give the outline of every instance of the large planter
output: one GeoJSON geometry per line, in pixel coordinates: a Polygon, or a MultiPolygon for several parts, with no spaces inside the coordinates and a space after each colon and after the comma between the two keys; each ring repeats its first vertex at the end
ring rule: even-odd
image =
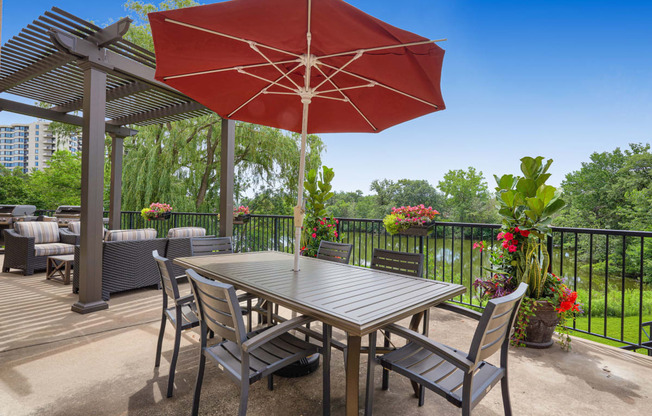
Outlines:
{"type": "Polygon", "coordinates": [[[431,232],[435,225],[435,221],[431,221],[430,223],[423,225],[413,225],[409,228],[397,231],[399,235],[422,236],[426,236],[431,232]]]}
{"type": "Polygon", "coordinates": [[[526,346],[532,348],[538,348],[540,349],[552,347],[553,343],[552,336],[559,321],[559,316],[553,305],[547,301],[534,301],[535,309],[534,316],[530,316],[530,320],[526,328],[526,337],[523,341],[526,346]]]}

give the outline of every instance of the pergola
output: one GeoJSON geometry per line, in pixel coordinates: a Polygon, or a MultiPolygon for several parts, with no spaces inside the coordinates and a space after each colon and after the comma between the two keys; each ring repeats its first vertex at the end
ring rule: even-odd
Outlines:
{"type": "MultiPolygon", "coordinates": [[[[208,109],[176,90],[154,79],[156,63],[154,53],[123,39],[132,21],[126,17],[103,29],[54,6],[7,42],[0,51],[0,91],[49,104],[49,109],[0,98],[0,110],[66,123],[82,127],[81,240],[79,299],[72,307],[73,312],[86,313],[108,308],[108,304],[101,299],[102,275],[102,243],[104,140],[107,133],[112,139],[110,204],[109,209],[109,227],[114,230],[120,228],[123,139],[138,132],[131,127],[179,120],[211,113],[208,109]],[[70,113],[82,110],[82,117],[70,113]]],[[[235,130],[233,120],[222,119],[220,205],[220,235],[231,235],[233,202],[233,181],[235,130]]]]}

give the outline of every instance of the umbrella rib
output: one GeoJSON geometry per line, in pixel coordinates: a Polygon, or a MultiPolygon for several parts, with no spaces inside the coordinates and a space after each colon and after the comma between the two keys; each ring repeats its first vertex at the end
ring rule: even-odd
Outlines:
{"type": "Polygon", "coordinates": [[[250,43],[250,47],[256,52],[259,54],[271,65],[281,74],[287,79],[298,89],[301,87],[295,82],[295,81],[290,78],[289,79],[288,73],[286,73],[281,69],[270,59],[262,52],[259,50],[257,46],[252,43],[250,43]]]}
{"type": "MultiPolygon", "coordinates": [[[[339,88],[331,78],[329,81],[338,92],[343,96],[345,101],[351,104],[351,105],[369,125],[375,132],[377,129],[375,126],[353,102],[342,90],[340,87],[339,88]]],[[[325,73],[317,66],[315,66],[320,73],[326,77],[325,73]]],[[[331,97],[317,96],[320,98],[335,98],[331,97]]]]}
{"type": "Polygon", "coordinates": [[[261,76],[250,73],[241,69],[236,71],[239,72],[239,73],[250,76],[254,78],[262,80],[271,84],[267,87],[270,87],[271,85],[275,85],[289,90],[296,93],[296,90],[292,88],[285,85],[279,83],[280,80],[287,77],[288,74],[283,73],[277,80],[273,81],[261,76]]]}
{"type": "Polygon", "coordinates": [[[319,56],[318,59],[323,59],[341,56],[359,53],[364,53],[395,48],[415,46],[433,43],[440,42],[448,40],[444,38],[445,39],[430,40],[414,42],[376,47],[372,48],[360,49],[337,53],[323,56],[319,56]]]}
{"type": "Polygon", "coordinates": [[[281,61],[270,63],[263,63],[232,67],[219,69],[208,70],[196,72],[167,76],[162,79],[166,80],[180,78],[199,75],[209,74],[222,72],[231,71],[239,69],[244,69],[255,68],[273,65],[280,65],[299,61],[296,58],[291,60],[281,61]]]}
{"type": "Polygon", "coordinates": [[[322,96],[322,94],[355,89],[373,87],[377,84],[374,83],[367,83],[369,84],[357,85],[359,86],[343,87],[330,90],[325,90],[319,91],[315,93],[315,96],[322,96]]]}
{"type": "Polygon", "coordinates": [[[252,45],[252,44],[261,47],[283,53],[296,57],[300,57],[301,55],[267,45],[263,44],[250,40],[245,39],[212,30],[182,22],[167,18],[166,17],[164,21],[175,24],[200,31],[220,36],[252,45]]]}
{"type": "MultiPolygon", "coordinates": [[[[263,94],[273,85],[274,85],[284,77],[282,76],[276,80],[272,82],[267,86],[262,89],[248,100],[237,108],[226,117],[228,118],[232,117],[236,112],[237,112],[248,104],[256,98],[262,94],[263,94]]],[[[301,64],[299,64],[289,71],[288,74],[292,72],[301,66],[301,64]]]]}
{"type": "MultiPolygon", "coordinates": [[[[360,75],[344,70],[340,71],[346,74],[360,79],[371,83],[374,82],[378,86],[385,88],[398,94],[403,95],[407,97],[425,104],[435,108],[439,108],[437,104],[431,103],[427,101],[387,85],[370,79],[360,75]]],[[[321,64],[327,67],[332,69],[337,70],[337,67],[321,62],[321,64]]]]}
{"type": "MultiPolygon", "coordinates": [[[[349,61],[339,67],[338,69],[328,76],[320,83],[312,89],[314,93],[320,87],[327,82],[331,81],[332,78],[353,62],[358,59],[362,56],[362,53],[356,53],[349,61]]],[[[325,76],[323,72],[321,73],[325,76]]]]}

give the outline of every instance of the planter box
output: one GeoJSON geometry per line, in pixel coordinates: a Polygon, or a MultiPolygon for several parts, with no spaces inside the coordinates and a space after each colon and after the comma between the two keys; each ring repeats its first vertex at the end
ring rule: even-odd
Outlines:
{"type": "Polygon", "coordinates": [[[435,220],[427,224],[419,226],[414,225],[407,229],[401,230],[397,233],[400,235],[423,236],[428,235],[432,230],[435,224],[435,220]]]}
{"type": "Polygon", "coordinates": [[[150,220],[155,221],[160,221],[169,219],[171,216],[171,212],[165,212],[156,217],[150,219],[150,220]]]}
{"type": "Polygon", "coordinates": [[[251,217],[249,216],[251,215],[248,214],[239,216],[233,218],[233,224],[244,224],[249,222],[251,217]]]}

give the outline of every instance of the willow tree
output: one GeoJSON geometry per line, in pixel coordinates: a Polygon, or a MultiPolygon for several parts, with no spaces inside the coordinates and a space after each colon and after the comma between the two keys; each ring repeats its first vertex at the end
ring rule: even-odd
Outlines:
{"type": "MultiPolygon", "coordinates": [[[[139,134],[125,139],[125,150],[123,180],[123,210],[136,210],[156,201],[170,203],[176,211],[214,212],[218,209],[219,199],[221,119],[216,114],[191,119],[139,128],[139,134]]],[[[277,129],[245,123],[237,122],[235,142],[235,194],[236,199],[249,190],[259,186],[284,191],[289,198],[296,197],[296,192],[286,192],[297,189],[300,138],[298,134],[283,132],[277,129]]],[[[324,147],[319,137],[311,135],[308,139],[307,168],[317,168],[321,163],[320,155],[324,147]]]]}

